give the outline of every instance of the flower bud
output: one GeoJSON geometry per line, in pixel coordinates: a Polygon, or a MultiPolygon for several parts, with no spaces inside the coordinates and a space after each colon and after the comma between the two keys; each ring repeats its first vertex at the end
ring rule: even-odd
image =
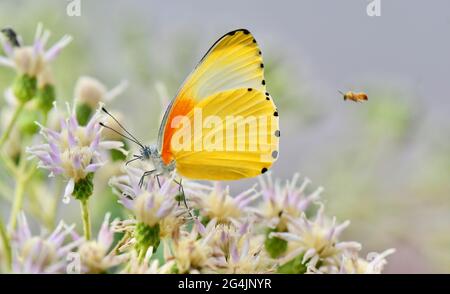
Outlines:
{"type": "Polygon", "coordinates": [[[37,96],[38,104],[39,109],[45,113],[48,113],[53,107],[53,103],[56,99],[53,77],[49,68],[47,66],[41,73],[38,77],[38,87],[36,95],[37,96]]]}
{"type": "Polygon", "coordinates": [[[39,115],[39,114],[36,110],[32,109],[25,108],[22,113],[23,114],[19,117],[17,122],[18,128],[21,134],[28,135],[32,135],[38,132],[39,130],[39,126],[34,122],[40,120],[39,115]]]}
{"type": "Polygon", "coordinates": [[[277,230],[275,229],[268,228],[266,234],[266,236],[264,244],[266,250],[269,254],[271,258],[276,258],[280,256],[286,252],[288,243],[287,241],[280,238],[274,236],[270,238],[270,233],[274,232],[277,230]]]}
{"type": "Polygon", "coordinates": [[[74,95],[77,109],[77,119],[81,125],[85,125],[95,110],[98,106],[99,102],[103,100],[107,92],[107,90],[105,86],[97,80],[90,77],[84,76],[79,78],[77,82],[75,87],[75,91],[74,95]]]}
{"type": "Polygon", "coordinates": [[[73,189],[72,195],[78,200],[82,201],[86,200],[92,195],[93,191],[93,181],[94,173],[88,173],[84,179],[81,179],[76,182],[74,186],[74,191],[73,189]]]}
{"type": "Polygon", "coordinates": [[[25,103],[34,98],[36,94],[37,86],[37,81],[36,77],[32,76],[29,75],[25,73],[25,74],[18,75],[14,81],[13,86],[13,92],[14,94],[21,103],[25,103]]]}
{"type": "Polygon", "coordinates": [[[42,87],[38,89],[37,93],[38,105],[39,109],[43,111],[44,113],[48,113],[53,107],[53,102],[55,101],[56,97],[54,86],[50,84],[47,84],[42,87]]]}
{"type": "Polygon", "coordinates": [[[135,233],[136,245],[136,249],[140,252],[146,252],[149,247],[153,247],[155,252],[158,247],[160,242],[160,227],[158,223],[153,226],[150,226],[144,223],[140,222],[136,225],[135,233]]]}

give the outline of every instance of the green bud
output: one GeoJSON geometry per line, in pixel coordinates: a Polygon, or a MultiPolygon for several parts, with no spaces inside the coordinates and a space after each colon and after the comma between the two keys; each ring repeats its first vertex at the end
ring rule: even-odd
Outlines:
{"type": "Polygon", "coordinates": [[[179,270],[177,264],[174,264],[170,270],[170,272],[168,273],[173,274],[179,274],[179,270]]]}
{"type": "Polygon", "coordinates": [[[84,201],[86,200],[92,195],[93,191],[93,181],[94,173],[89,173],[84,179],[80,179],[75,183],[74,190],[72,194],[77,200],[84,201]]]}
{"type": "Polygon", "coordinates": [[[160,228],[159,224],[153,225],[155,226],[150,226],[144,223],[138,222],[135,229],[136,248],[140,253],[147,251],[150,246],[154,247],[153,248],[153,252],[155,252],[160,242],[160,228]]]}
{"type": "Polygon", "coordinates": [[[35,97],[37,88],[37,81],[36,77],[32,77],[27,74],[21,74],[23,75],[18,75],[14,81],[13,86],[13,92],[20,102],[25,103],[35,97]]]}
{"type": "Polygon", "coordinates": [[[270,233],[278,231],[276,229],[268,228],[266,231],[266,236],[264,244],[266,250],[269,254],[271,258],[276,258],[280,256],[286,252],[288,244],[287,241],[277,237],[269,237],[270,233]]]}
{"type": "Polygon", "coordinates": [[[306,272],[307,268],[306,264],[301,263],[303,259],[303,254],[300,254],[300,255],[296,257],[290,261],[278,267],[277,271],[278,273],[287,274],[303,274],[306,272]]]}
{"type": "Polygon", "coordinates": [[[82,126],[85,126],[88,122],[93,112],[93,109],[88,105],[84,103],[81,103],[77,105],[76,110],[76,114],[78,123],[82,126]]]}
{"type": "Polygon", "coordinates": [[[24,134],[28,135],[32,135],[38,132],[39,131],[39,127],[40,126],[36,125],[35,121],[39,121],[40,119],[38,112],[33,110],[25,109],[24,109],[22,114],[18,119],[17,124],[21,133],[24,134]]]}
{"type": "Polygon", "coordinates": [[[51,109],[56,98],[55,89],[53,85],[47,84],[40,88],[39,88],[37,92],[38,106],[44,113],[48,113],[51,109]]]}

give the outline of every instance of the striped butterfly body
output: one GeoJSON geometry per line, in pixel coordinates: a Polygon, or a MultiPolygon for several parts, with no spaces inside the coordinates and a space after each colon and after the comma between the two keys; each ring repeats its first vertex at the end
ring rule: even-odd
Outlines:
{"type": "Polygon", "coordinates": [[[280,134],[277,110],[272,97],[267,91],[264,76],[264,65],[261,52],[252,34],[248,30],[240,29],[227,33],[214,43],[187,78],[167,108],[160,126],[157,144],[150,146],[141,145],[141,155],[135,155],[134,159],[151,160],[155,169],[148,172],[158,175],[166,174],[176,170],[177,174],[190,179],[213,180],[233,180],[257,176],[267,171],[278,157],[278,143],[280,134]]]}

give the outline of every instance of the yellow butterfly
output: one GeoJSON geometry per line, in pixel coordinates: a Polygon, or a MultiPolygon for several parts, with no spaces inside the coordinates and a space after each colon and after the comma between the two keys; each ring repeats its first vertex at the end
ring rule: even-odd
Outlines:
{"type": "Polygon", "coordinates": [[[239,29],[226,34],[214,43],[185,81],[167,108],[160,126],[157,144],[150,146],[143,145],[121,126],[131,137],[130,139],[141,147],[140,155],[134,155],[133,160],[151,160],[155,169],[147,172],[143,176],[153,174],[160,175],[169,173],[175,170],[181,176],[192,179],[213,180],[233,180],[257,176],[267,171],[278,157],[280,133],[277,110],[272,97],[266,90],[266,83],[264,77],[264,65],[261,52],[254,37],[248,30],[239,29]]]}

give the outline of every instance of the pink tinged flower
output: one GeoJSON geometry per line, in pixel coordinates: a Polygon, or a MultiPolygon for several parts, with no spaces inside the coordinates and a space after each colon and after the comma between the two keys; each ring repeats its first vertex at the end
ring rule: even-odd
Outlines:
{"type": "Polygon", "coordinates": [[[216,219],[220,223],[234,223],[237,225],[245,220],[246,217],[254,213],[254,209],[249,205],[254,201],[260,197],[260,194],[256,191],[254,187],[243,192],[234,197],[230,194],[229,187],[224,187],[218,182],[214,182],[212,186],[191,182],[185,182],[185,192],[200,210],[200,215],[209,219],[216,219]]]}
{"type": "Polygon", "coordinates": [[[162,224],[165,220],[178,218],[183,208],[179,206],[174,197],[178,194],[178,187],[173,181],[174,176],[167,178],[160,177],[160,188],[158,181],[151,178],[147,178],[147,184],[140,187],[139,180],[143,173],[143,171],[139,169],[131,167],[126,167],[127,175],[116,177],[110,180],[110,184],[116,193],[120,195],[119,202],[127,208],[132,211],[138,221],[146,224],[151,227],[157,224],[162,224]]]}
{"type": "Polygon", "coordinates": [[[25,215],[21,213],[18,220],[18,226],[17,230],[13,235],[13,250],[14,248],[13,271],[16,273],[62,273],[66,266],[66,257],[69,252],[81,244],[82,240],[70,240],[70,235],[74,228],[74,225],[68,227],[61,221],[54,231],[49,236],[33,236],[29,228],[25,215]]]}
{"type": "Polygon", "coordinates": [[[11,67],[22,73],[26,73],[32,76],[38,76],[45,71],[46,65],[55,59],[61,51],[64,48],[72,41],[72,37],[68,35],[63,36],[62,38],[46,51],[45,48],[51,33],[47,30],[44,31],[41,23],[39,23],[37,27],[33,44],[29,46],[12,47],[8,40],[0,39],[6,56],[0,56],[0,65],[11,67]]]}
{"type": "Polygon", "coordinates": [[[268,226],[282,231],[286,229],[288,215],[295,218],[300,216],[310,205],[312,203],[318,200],[324,188],[320,187],[310,194],[306,194],[305,189],[311,181],[306,177],[299,185],[299,174],[295,174],[292,180],[282,185],[279,181],[273,181],[270,172],[266,176],[260,178],[261,193],[264,200],[262,203],[260,211],[256,213],[263,219],[268,219],[268,226]]]}
{"type": "Polygon", "coordinates": [[[130,256],[129,253],[117,254],[112,246],[114,239],[115,228],[118,221],[117,219],[110,223],[110,213],[107,213],[104,218],[102,225],[95,240],[85,241],[79,246],[78,254],[80,255],[81,265],[81,271],[84,273],[101,273],[106,271],[111,268],[128,261],[130,256]]]}
{"type": "Polygon", "coordinates": [[[356,252],[361,249],[361,245],[356,242],[345,242],[339,241],[340,233],[351,223],[347,221],[337,225],[334,218],[330,221],[324,217],[324,207],[321,203],[313,221],[307,219],[303,213],[300,218],[294,218],[288,215],[287,232],[273,232],[268,237],[277,237],[287,241],[289,250],[281,259],[281,263],[283,264],[295,258],[303,253],[303,258],[302,262],[306,264],[310,267],[315,268],[316,264],[321,260],[321,266],[328,266],[335,265],[342,254],[346,252],[356,252]]]}
{"type": "Polygon", "coordinates": [[[53,130],[39,124],[41,134],[46,142],[45,143],[27,148],[27,152],[32,156],[29,157],[38,159],[38,167],[46,169],[50,171],[50,176],[58,175],[62,175],[67,179],[67,183],[64,194],[63,202],[68,203],[73,192],[76,183],[80,180],[85,178],[88,174],[96,172],[104,163],[102,154],[107,150],[112,149],[116,149],[125,152],[122,148],[123,142],[107,141],[102,142],[101,137],[102,129],[99,124],[101,117],[100,111],[96,111],[87,125],[82,127],[77,121],[75,112],[67,104],[67,114],[59,112],[55,104],[55,110],[60,117],[61,127],[59,131],[53,130]]]}

